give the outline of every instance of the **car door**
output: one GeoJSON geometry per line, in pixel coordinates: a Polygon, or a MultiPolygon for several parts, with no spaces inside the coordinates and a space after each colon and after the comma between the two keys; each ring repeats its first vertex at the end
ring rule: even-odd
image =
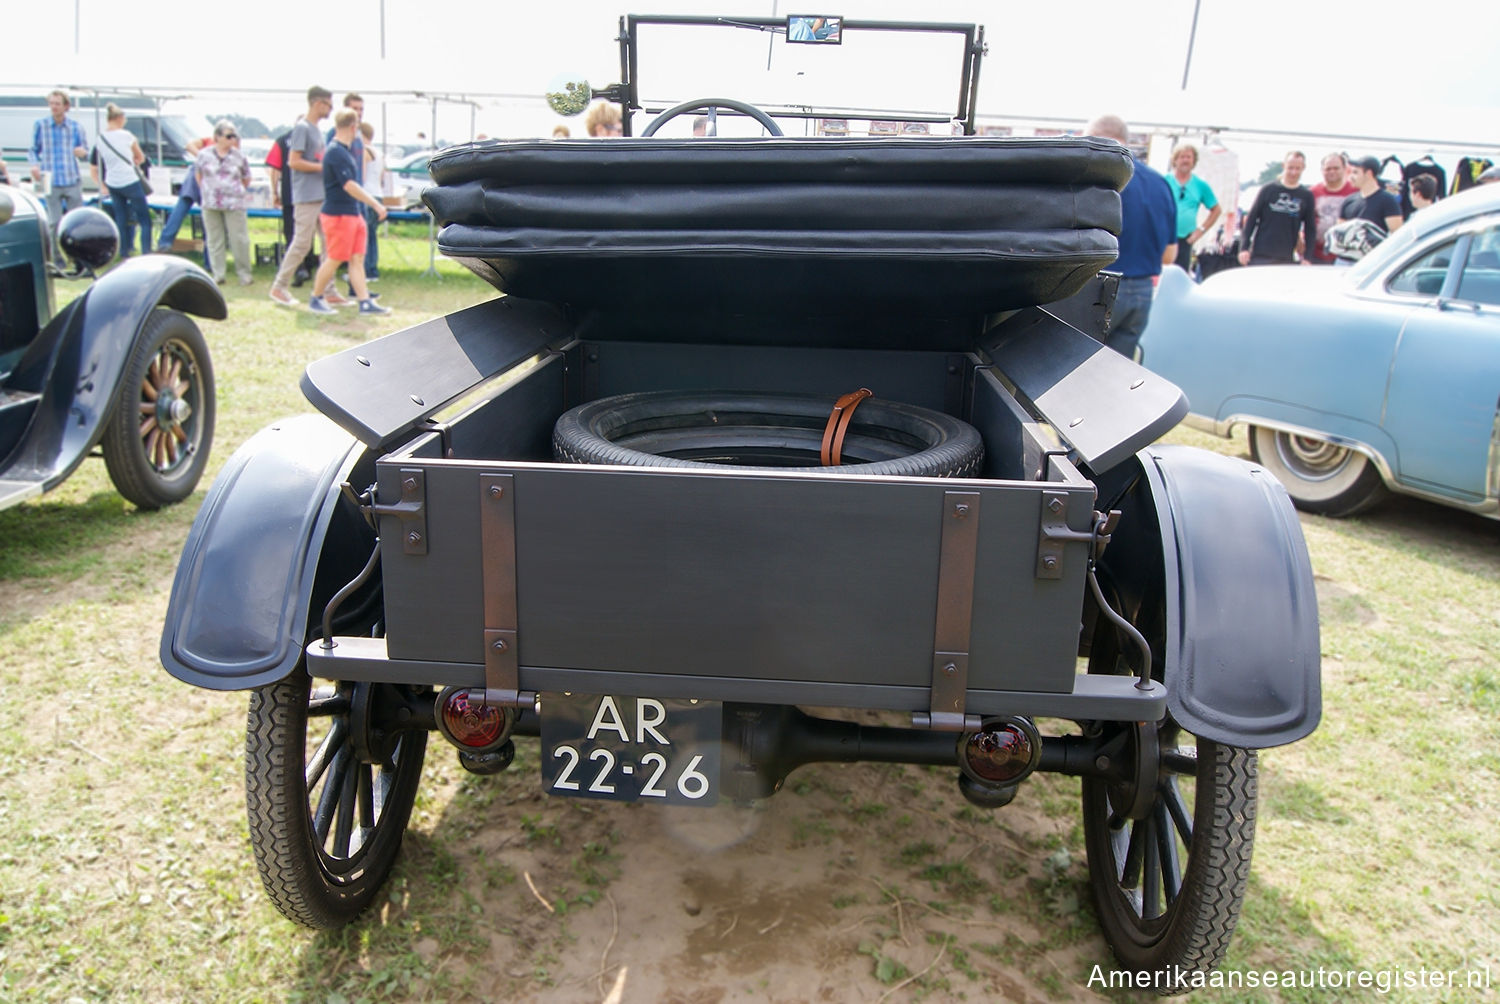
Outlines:
{"type": "MultiPolygon", "coordinates": [[[[1496,444],[1497,417],[1500,413],[1500,219],[1491,218],[1440,246],[1451,250],[1439,294],[1410,316],[1402,332],[1392,363],[1382,423],[1397,445],[1398,456],[1392,459],[1397,479],[1408,486],[1476,502],[1493,493],[1491,453],[1496,444]]],[[[1387,290],[1407,282],[1429,289],[1438,255],[1428,252],[1392,277],[1387,290]]]]}

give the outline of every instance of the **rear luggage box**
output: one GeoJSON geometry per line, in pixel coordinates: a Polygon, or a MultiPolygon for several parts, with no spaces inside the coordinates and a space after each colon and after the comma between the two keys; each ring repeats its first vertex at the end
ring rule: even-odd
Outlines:
{"type": "Polygon", "coordinates": [[[1069,460],[1067,446],[1024,409],[985,351],[986,333],[1019,308],[1076,293],[1113,254],[1129,157],[1116,144],[1090,140],[664,141],[481,144],[435,158],[428,201],[442,221],[441,248],[512,295],[399,337],[430,339],[431,372],[410,366],[410,344],[382,359],[380,342],[313,365],[303,386],[320,408],[368,443],[389,443],[493,373],[510,375],[447,427],[419,433],[377,463],[386,636],[308,649],[315,674],[496,689],[906,710],[948,729],[975,715],[1004,713],[1128,719],[1161,694],[1134,689],[1132,680],[1080,676],[1075,668],[1096,488],[1069,460]],[[633,468],[553,463],[551,426],[568,407],[607,395],[646,390],[812,392],[834,397],[863,385],[881,397],[944,411],[974,424],[987,446],[981,477],[952,479],[800,474],[795,470],[633,468]]]}

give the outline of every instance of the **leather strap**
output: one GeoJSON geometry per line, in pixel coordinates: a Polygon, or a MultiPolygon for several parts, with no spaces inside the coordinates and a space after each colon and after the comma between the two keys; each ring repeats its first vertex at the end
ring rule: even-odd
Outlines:
{"type": "Polygon", "coordinates": [[[868,388],[861,388],[837,398],[825,428],[821,449],[821,465],[826,466],[839,466],[841,462],[841,453],[844,440],[855,410],[861,401],[874,395],[868,388]]]}

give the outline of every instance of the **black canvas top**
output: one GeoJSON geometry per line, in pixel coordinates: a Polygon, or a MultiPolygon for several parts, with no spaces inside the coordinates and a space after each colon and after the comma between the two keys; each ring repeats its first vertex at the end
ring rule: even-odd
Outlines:
{"type": "Polygon", "coordinates": [[[586,306],[675,303],[755,313],[758,303],[777,310],[891,309],[930,314],[986,312],[1050,302],[1069,296],[1117,255],[1121,191],[1132,171],[1129,153],[1113,141],[1094,138],[951,138],[935,139],[645,139],[487,142],[446,150],[430,163],[436,185],[423,196],[442,227],[438,246],[507,293],[586,306]]]}

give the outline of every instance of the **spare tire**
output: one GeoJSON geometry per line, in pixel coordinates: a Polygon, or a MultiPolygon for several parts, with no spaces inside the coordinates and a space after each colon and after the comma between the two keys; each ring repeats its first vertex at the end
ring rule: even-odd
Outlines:
{"type": "Polygon", "coordinates": [[[856,408],[843,445],[843,465],[821,466],[821,442],[835,397],[736,392],[664,392],[628,394],[598,399],[567,411],[555,424],[553,442],[555,459],[571,463],[700,468],[795,468],[817,473],[942,477],[978,476],[984,453],[980,434],[969,424],[940,412],[894,401],[867,398],[856,408]]]}

